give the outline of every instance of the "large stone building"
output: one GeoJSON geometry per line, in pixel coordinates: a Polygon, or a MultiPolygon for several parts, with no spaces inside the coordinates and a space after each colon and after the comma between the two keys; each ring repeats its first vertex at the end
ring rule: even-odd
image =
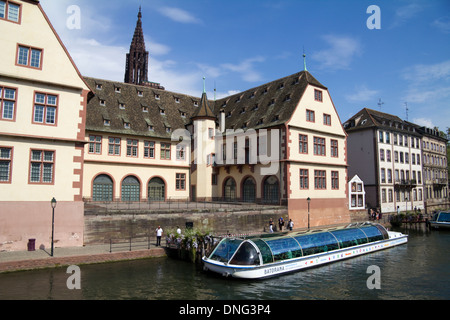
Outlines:
{"type": "Polygon", "coordinates": [[[83,165],[84,151],[86,106],[90,88],[81,76],[67,51],[51,24],[38,1],[17,1],[1,0],[0,5],[0,105],[1,109],[0,120],[0,250],[8,250],[25,249],[29,239],[35,239],[35,246],[50,248],[52,221],[51,199],[55,198],[57,202],[55,210],[55,243],[59,246],[78,246],[83,244],[84,216],[84,205],[82,199],[83,165]]]}
{"type": "MultiPolygon", "coordinates": [[[[164,90],[146,82],[130,84],[99,79],[85,78],[95,92],[95,97],[88,104],[87,112],[84,186],[84,198],[94,201],[113,201],[216,200],[285,204],[289,207],[290,218],[300,227],[308,224],[308,197],[310,211],[309,220],[311,226],[344,222],[349,222],[347,191],[346,135],[327,88],[305,70],[219,100],[208,100],[205,91],[200,98],[164,90]]],[[[142,16],[140,12],[128,59],[137,48],[142,48],[141,56],[146,57],[143,41],[141,21],[142,16]]],[[[137,68],[148,68],[143,62],[137,68]]],[[[129,62],[125,78],[130,79],[128,75],[129,62]]]]}

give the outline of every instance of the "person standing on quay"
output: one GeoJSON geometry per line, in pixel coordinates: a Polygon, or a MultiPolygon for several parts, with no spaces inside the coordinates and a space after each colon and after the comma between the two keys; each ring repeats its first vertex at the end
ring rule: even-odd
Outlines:
{"type": "Polygon", "coordinates": [[[157,236],[156,246],[160,246],[161,244],[161,238],[163,233],[163,229],[159,226],[158,227],[156,230],[156,238],[157,236]]]}

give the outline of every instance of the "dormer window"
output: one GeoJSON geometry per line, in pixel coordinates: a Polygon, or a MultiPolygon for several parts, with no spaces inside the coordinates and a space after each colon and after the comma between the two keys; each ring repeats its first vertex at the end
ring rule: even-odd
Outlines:
{"type": "Polygon", "coordinates": [[[262,118],[258,120],[257,125],[262,125],[264,121],[264,119],[262,118]]]}
{"type": "Polygon", "coordinates": [[[253,111],[257,111],[259,107],[258,104],[255,104],[255,105],[252,110],[253,111]]]}
{"type": "Polygon", "coordinates": [[[240,97],[237,97],[236,101],[235,99],[235,103],[241,102],[239,101],[241,100],[240,97]]]}
{"type": "Polygon", "coordinates": [[[290,101],[291,99],[291,98],[290,94],[289,94],[285,96],[284,101],[290,101]]]}
{"type": "Polygon", "coordinates": [[[165,110],[160,108],[160,115],[165,115],[165,110]]]}
{"type": "Polygon", "coordinates": [[[273,119],[272,118],[272,122],[278,121],[279,119],[279,115],[275,115],[273,119]]]}
{"type": "Polygon", "coordinates": [[[166,127],[166,131],[167,133],[171,133],[172,129],[170,127],[166,127]]]}
{"type": "Polygon", "coordinates": [[[275,99],[271,99],[271,100],[268,105],[269,106],[271,106],[275,104],[275,99]]]}
{"type": "Polygon", "coordinates": [[[104,122],[104,126],[110,126],[110,120],[106,119],[104,119],[103,124],[104,122]]]}
{"type": "Polygon", "coordinates": [[[198,107],[199,104],[198,101],[194,101],[193,104],[195,107],[198,107]]]}
{"type": "Polygon", "coordinates": [[[278,87],[279,90],[284,88],[284,83],[281,83],[278,87]]]}
{"type": "Polygon", "coordinates": [[[251,99],[255,97],[255,92],[252,92],[249,97],[251,99]]]}
{"type": "Polygon", "coordinates": [[[182,118],[186,118],[186,112],[180,111],[180,114],[182,118]]]}
{"type": "Polygon", "coordinates": [[[263,94],[267,94],[268,90],[269,89],[265,88],[264,89],[262,93],[263,94]]]}
{"type": "Polygon", "coordinates": [[[153,125],[149,125],[147,126],[148,130],[149,131],[153,132],[154,130],[154,126],[153,125]]]}
{"type": "Polygon", "coordinates": [[[115,92],[117,93],[121,93],[121,88],[119,87],[115,87],[115,92]]]}
{"type": "Polygon", "coordinates": [[[160,100],[160,95],[159,94],[155,94],[154,96],[156,100],[160,100]]]}
{"type": "Polygon", "coordinates": [[[148,114],[149,108],[146,106],[142,106],[142,112],[147,112],[148,114]]]}
{"type": "Polygon", "coordinates": [[[123,110],[124,108],[125,110],[125,104],[124,103],[120,103],[119,101],[119,108],[123,110]]]}
{"type": "Polygon", "coordinates": [[[105,106],[106,104],[104,99],[100,99],[100,102],[99,102],[101,106],[105,106]]]}
{"type": "Polygon", "coordinates": [[[96,89],[98,90],[102,90],[102,84],[96,84],[96,89]]]}
{"type": "Polygon", "coordinates": [[[242,108],[240,112],[240,114],[246,113],[245,112],[245,108],[242,108]]]}
{"type": "Polygon", "coordinates": [[[139,97],[143,97],[143,91],[139,90],[138,89],[137,93],[139,97]]]}
{"type": "Polygon", "coordinates": [[[176,103],[180,103],[180,99],[177,97],[174,98],[175,102],[176,103]]]}
{"type": "Polygon", "coordinates": [[[124,122],[124,128],[126,129],[130,129],[131,127],[129,122],[124,122]]]}
{"type": "Polygon", "coordinates": [[[231,111],[229,111],[226,116],[228,118],[229,116],[230,118],[232,114],[231,111]]]}

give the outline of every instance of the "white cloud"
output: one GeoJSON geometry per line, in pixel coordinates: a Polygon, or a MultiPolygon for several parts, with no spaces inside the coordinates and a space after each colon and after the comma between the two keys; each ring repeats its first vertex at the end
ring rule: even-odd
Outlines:
{"type": "Polygon", "coordinates": [[[416,84],[432,81],[443,79],[450,79],[450,60],[448,60],[443,62],[429,65],[419,64],[421,65],[415,65],[406,69],[402,73],[402,78],[416,84]]]}
{"type": "Polygon", "coordinates": [[[260,62],[264,62],[265,58],[260,56],[256,56],[258,57],[249,58],[245,60],[238,64],[233,64],[229,63],[225,64],[222,64],[222,68],[241,74],[242,79],[247,82],[256,82],[262,80],[262,76],[259,72],[254,69],[254,64],[260,62]]]}
{"type": "Polygon", "coordinates": [[[433,21],[432,26],[433,26],[439,29],[441,32],[446,33],[450,33],[450,17],[446,16],[448,17],[442,17],[437,19],[433,21]]]}
{"type": "Polygon", "coordinates": [[[374,98],[378,93],[378,91],[369,89],[364,85],[362,85],[356,87],[353,93],[349,94],[348,94],[344,97],[350,102],[366,102],[374,99],[374,98]]]}
{"type": "Polygon", "coordinates": [[[438,100],[445,98],[450,97],[450,87],[438,87],[433,89],[417,88],[410,88],[405,95],[404,100],[408,102],[419,103],[426,103],[430,104],[438,100]]]}
{"type": "Polygon", "coordinates": [[[201,23],[201,20],[200,20],[188,12],[184,10],[178,8],[172,7],[161,7],[157,9],[159,13],[167,17],[176,22],[185,23],[201,23]]]}
{"type": "Polygon", "coordinates": [[[424,117],[420,118],[415,118],[411,121],[414,123],[420,126],[424,126],[430,128],[434,128],[434,125],[432,120],[428,118],[423,118],[424,117]]]}
{"type": "Polygon", "coordinates": [[[326,35],[322,37],[329,46],[329,48],[316,52],[312,54],[312,59],[318,61],[321,69],[328,69],[333,70],[348,69],[354,57],[361,53],[361,46],[358,40],[347,36],[326,35]]]}
{"type": "Polygon", "coordinates": [[[390,28],[394,28],[402,25],[408,21],[415,17],[421,12],[423,8],[421,4],[415,3],[410,3],[410,4],[398,8],[395,13],[394,20],[390,28]]]}

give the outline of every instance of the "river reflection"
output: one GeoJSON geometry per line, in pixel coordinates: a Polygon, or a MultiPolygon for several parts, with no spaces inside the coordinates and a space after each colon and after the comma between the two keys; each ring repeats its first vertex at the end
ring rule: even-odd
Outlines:
{"type": "Polygon", "coordinates": [[[167,258],[160,258],[81,266],[81,290],[69,290],[65,284],[69,276],[64,268],[0,274],[0,299],[71,299],[82,300],[105,299],[196,300],[239,300],[243,299],[262,300],[344,299],[450,299],[450,282],[448,249],[450,244],[450,232],[440,231],[429,231],[423,228],[400,230],[410,235],[408,244],[344,261],[265,280],[249,281],[227,279],[210,273],[206,273],[192,264],[167,258]],[[367,268],[373,264],[381,268],[381,289],[368,289],[366,282],[371,273],[367,273],[367,268]]]}

